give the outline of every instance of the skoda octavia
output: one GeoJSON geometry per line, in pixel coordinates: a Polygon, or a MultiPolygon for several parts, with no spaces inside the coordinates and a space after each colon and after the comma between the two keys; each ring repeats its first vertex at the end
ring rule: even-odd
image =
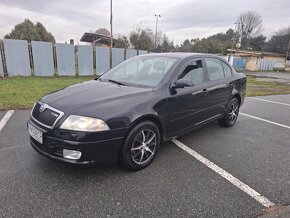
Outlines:
{"type": "Polygon", "coordinates": [[[32,110],[30,119],[27,125],[32,147],[41,154],[49,158],[75,164],[97,164],[111,162],[118,162],[130,170],[139,170],[149,165],[155,157],[161,143],[216,120],[226,127],[233,126],[237,119],[240,107],[244,102],[246,87],[246,78],[244,74],[236,72],[224,59],[214,55],[187,53],[165,53],[163,54],[151,54],[138,56],[127,60],[113,68],[96,80],[76,84],[47,95],[36,102],[32,110]]]}

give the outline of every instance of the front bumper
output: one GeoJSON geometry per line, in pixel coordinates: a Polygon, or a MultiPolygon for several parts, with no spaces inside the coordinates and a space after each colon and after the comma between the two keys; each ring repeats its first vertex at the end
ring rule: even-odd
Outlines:
{"type": "MultiPolygon", "coordinates": [[[[43,133],[43,144],[41,144],[35,140],[30,136],[30,141],[32,146],[36,151],[50,159],[61,161],[69,163],[81,165],[88,164],[100,164],[115,163],[117,162],[120,148],[125,138],[117,134],[119,136],[105,139],[101,137],[103,140],[94,140],[82,142],[83,141],[76,141],[64,139],[59,138],[51,136],[49,132],[54,130],[47,130],[40,127],[30,120],[29,119],[29,124],[32,125],[43,133]],[[63,157],[63,149],[76,150],[82,152],[80,159],[76,160],[67,159],[63,157]]],[[[124,130],[119,131],[125,131],[124,130]]]]}

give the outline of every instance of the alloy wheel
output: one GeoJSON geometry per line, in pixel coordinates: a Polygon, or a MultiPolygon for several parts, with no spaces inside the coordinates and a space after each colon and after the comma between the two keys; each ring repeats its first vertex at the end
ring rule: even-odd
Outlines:
{"type": "Polygon", "coordinates": [[[154,156],[157,144],[156,135],[156,134],[153,130],[147,129],[146,130],[142,130],[138,133],[133,141],[131,148],[131,155],[132,159],[135,163],[139,165],[144,164],[151,160],[154,156]]]}
{"type": "Polygon", "coordinates": [[[235,122],[238,116],[239,108],[239,107],[238,103],[234,101],[231,105],[228,113],[230,123],[231,123],[235,122]]]}

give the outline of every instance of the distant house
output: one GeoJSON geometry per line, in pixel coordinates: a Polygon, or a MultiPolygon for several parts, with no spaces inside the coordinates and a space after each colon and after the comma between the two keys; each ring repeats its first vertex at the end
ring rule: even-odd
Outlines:
{"type": "Polygon", "coordinates": [[[245,50],[227,49],[228,52],[232,54],[236,57],[239,57],[247,60],[246,61],[245,69],[251,71],[260,70],[259,67],[261,61],[273,62],[279,62],[283,63],[285,60],[285,55],[280,54],[276,53],[269,52],[251,51],[245,50]]]}
{"type": "MultiPolygon", "coordinates": [[[[104,35],[95,33],[84,33],[80,40],[81,42],[85,42],[93,44],[96,46],[107,47],[109,47],[111,42],[111,37],[109,36],[104,35]]],[[[113,38],[113,46],[116,43],[116,39],[113,38]]]]}

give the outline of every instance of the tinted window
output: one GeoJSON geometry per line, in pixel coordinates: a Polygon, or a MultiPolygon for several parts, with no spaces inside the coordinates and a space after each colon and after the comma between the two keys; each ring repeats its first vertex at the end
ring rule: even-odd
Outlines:
{"type": "Polygon", "coordinates": [[[222,63],[223,68],[225,76],[226,77],[230,77],[232,74],[231,69],[228,65],[223,62],[222,63]]]}
{"type": "Polygon", "coordinates": [[[186,67],[182,73],[179,77],[179,79],[183,78],[184,79],[188,79],[192,81],[194,85],[198,85],[198,84],[202,83],[204,78],[203,71],[202,61],[200,60],[190,60],[192,61],[188,62],[186,67]]]}
{"type": "Polygon", "coordinates": [[[212,58],[205,58],[206,65],[208,70],[209,78],[211,80],[216,80],[224,78],[224,74],[223,70],[222,63],[220,60],[212,58]]]}

